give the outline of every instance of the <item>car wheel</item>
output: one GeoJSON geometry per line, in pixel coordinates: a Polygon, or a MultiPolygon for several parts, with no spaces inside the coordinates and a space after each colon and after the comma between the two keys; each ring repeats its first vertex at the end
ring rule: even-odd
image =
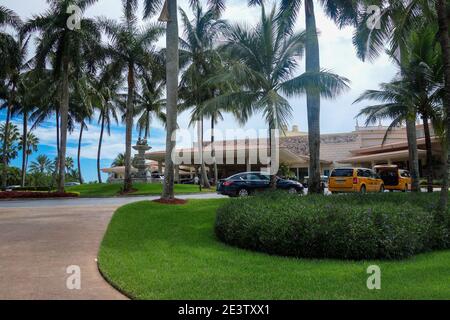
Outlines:
{"type": "Polygon", "coordinates": [[[249,194],[248,190],[243,188],[244,189],[240,189],[238,192],[238,196],[241,197],[248,197],[249,195],[249,194]]]}
{"type": "Polygon", "coordinates": [[[385,192],[385,188],[383,184],[380,188],[380,193],[384,193],[385,192]]]}
{"type": "Polygon", "coordinates": [[[292,187],[288,189],[288,193],[291,194],[297,194],[298,192],[296,188],[294,187],[292,187]]]}
{"type": "Polygon", "coordinates": [[[364,195],[365,193],[366,195],[366,188],[364,184],[362,187],[361,185],[360,193],[364,195]]]}

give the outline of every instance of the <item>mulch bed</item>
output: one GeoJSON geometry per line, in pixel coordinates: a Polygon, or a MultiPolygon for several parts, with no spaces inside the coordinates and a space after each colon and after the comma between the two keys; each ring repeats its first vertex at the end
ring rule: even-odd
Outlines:
{"type": "Polygon", "coordinates": [[[188,201],[186,200],[180,199],[174,198],[176,199],[164,200],[166,199],[161,199],[153,200],[153,202],[154,202],[162,204],[173,205],[182,205],[187,204],[188,201]]]}
{"type": "Polygon", "coordinates": [[[79,197],[79,193],[74,193],[66,192],[68,193],[52,192],[29,192],[21,191],[23,192],[17,191],[18,192],[12,191],[9,191],[5,192],[0,192],[0,199],[34,199],[57,198],[68,198],[79,197]]]}

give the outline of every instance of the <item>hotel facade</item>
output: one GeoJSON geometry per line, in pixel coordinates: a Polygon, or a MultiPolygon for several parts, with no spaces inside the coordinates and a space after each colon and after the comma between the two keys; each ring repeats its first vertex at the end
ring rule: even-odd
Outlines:
{"type": "MultiPolygon", "coordinates": [[[[321,135],[320,153],[321,173],[327,177],[334,168],[345,167],[362,167],[371,168],[376,165],[385,164],[394,164],[404,169],[409,169],[406,127],[402,126],[393,128],[382,143],[388,128],[381,125],[377,126],[361,127],[357,125],[354,131],[346,133],[328,134],[321,135]]],[[[248,160],[258,147],[258,141],[254,139],[244,139],[233,141],[217,141],[214,145],[217,153],[218,175],[220,179],[228,177],[236,173],[262,169],[263,165],[248,160]],[[234,161],[229,161],[229,153],[233,154],[234,161]]],[[[292,173],[301,181],[308,175],[309,161],[309,155],[308,134],[299,130],[298,126],[294,126],[291,130],[285,128],[284,133],[279,139],[279,163],[289,167],[292,173]]],[[[192,160],[175,167],[175,179],[178,183],[193,178],[199,171],[199,165],[193,165],[189,163],[200,163],[193,161],[199,158],[198,149],[195,145],[191,148],[178,149],[177,153],[192,160]]],[[[146,153],[149,175],[164,174],[165,151],[155,151],[146,153]]],[[[423,125],[418,124],[416,128],[419,159],[420,176],[426,175],[426,161],[425,138],[423,125]]],[[[439,140],[432,131],[433,165],[438,176],[442,160],[442,148],[439,140]]],[[[109,183],[119,182],[123,180],[124,167],[102,169],[109,174],[109,183]]],[[[211,157],[211,147],[210,142],[204,142],[204,158],[211,157]]],[[[210,178],[213,169],[211,165],[207,165],[207,171],[210,178]]]]}

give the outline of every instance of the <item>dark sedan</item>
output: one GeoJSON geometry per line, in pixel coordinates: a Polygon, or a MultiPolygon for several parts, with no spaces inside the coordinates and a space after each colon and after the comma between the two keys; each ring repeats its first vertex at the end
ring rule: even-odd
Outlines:
{"type": "MultiPolygon", "coordinates": [[[[217,192],[220,194],[232,197],[245,197],[257,191],[263,191],[270,188],[270,176],[259,172],[246,172],[234,175],[226,179],[220,181],[217,185],[217,192]]],[[[303,185],[300,183],[295,181],[282,179],[277,177],[276,185],[277,189],[285,190],[292,194],[303,193],[303,185]]]]}

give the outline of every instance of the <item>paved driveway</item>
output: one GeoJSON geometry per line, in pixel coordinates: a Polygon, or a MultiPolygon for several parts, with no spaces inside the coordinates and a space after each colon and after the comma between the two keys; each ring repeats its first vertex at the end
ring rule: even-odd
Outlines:
{"type": "MultiPolygon", "coordinates": [[[[107,284],[98,272],[96,262],[99,245],[114,211],[120,206],[127,203],[148,199],[153,199],[157,197],[144,197],[140,198],[124,198],[57,200],[11,201],[0,201],[0,299],[125,299],[122,295],[107,284]],[[79,266],[81,273],[81,290],[71,290],[67,288],[67,281],[70,276],[67,272],[68,266],[79,266]]],[[[216,197],[216,195],[201,195],[197,196],[185,196],[191,198],[201,198],[216,197]]]]}

